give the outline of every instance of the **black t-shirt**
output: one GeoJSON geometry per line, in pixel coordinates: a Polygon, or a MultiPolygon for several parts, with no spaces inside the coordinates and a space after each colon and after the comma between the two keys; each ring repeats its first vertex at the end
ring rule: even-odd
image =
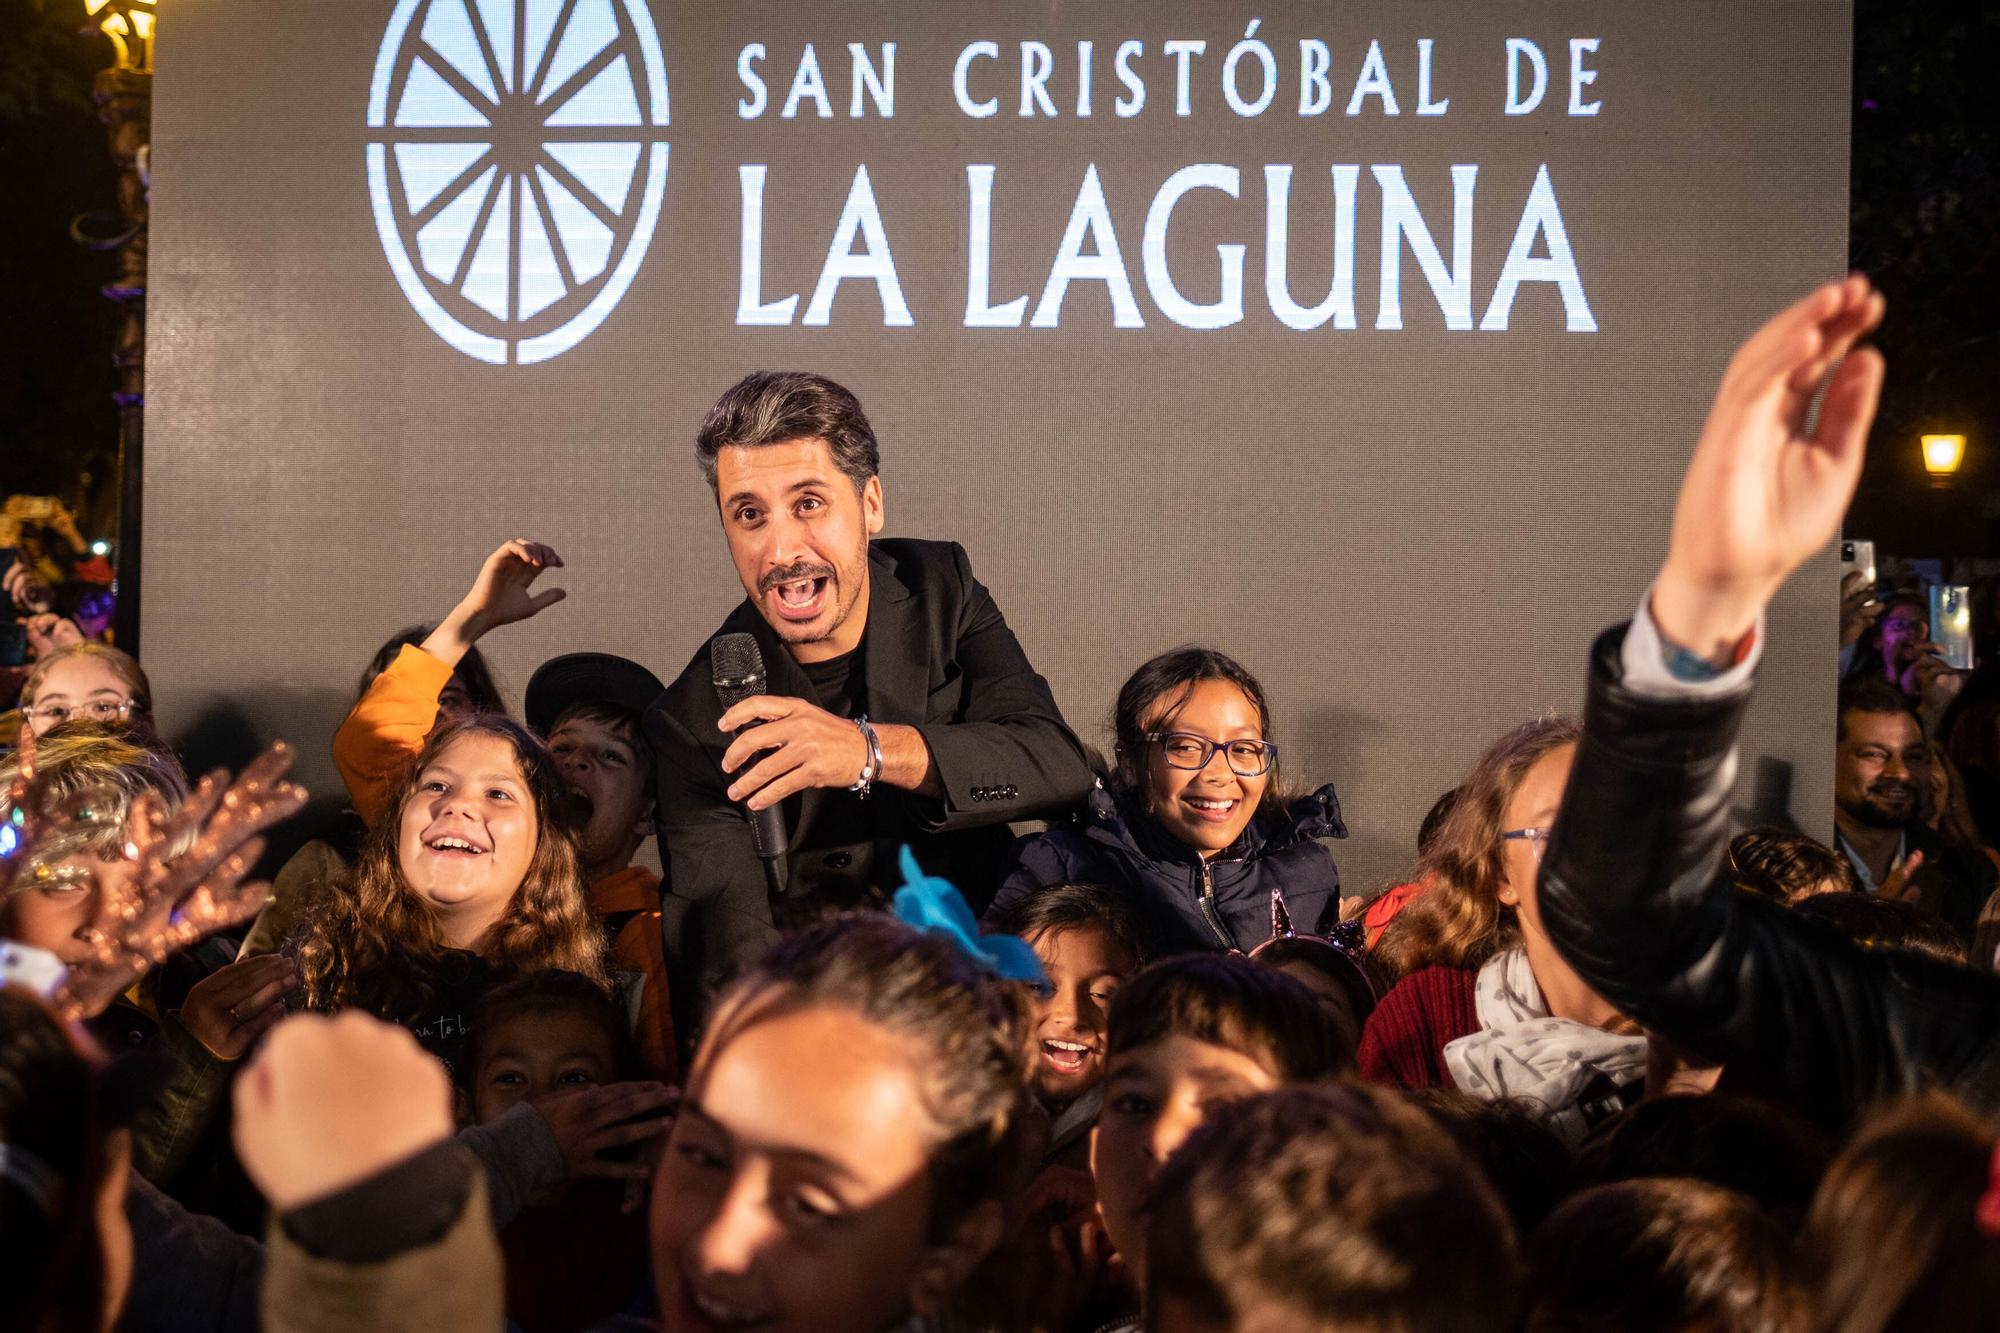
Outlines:
{"type": "MultiPolygon", "coordinates": [[[[904,838],[905,821],[891,791],[878,785],[875,794],[864,802],[857,794],[836,789],[822,792],[821,827],[835,843],[887,842],[890,846],[904,838]]],[[[802,927],[830,910],[845,910],[867,905],[886,906],[887,899],[878,886],[860,886],[843,882],[833,892],[820,885],[812,862],[795,868],[794,890],[787,900],[773,904],[774,918],[782,929],[802,927]]],[[[862,646],[852,652],[825,661],[799,664],[817,696],[819,706],[838,717],[856,719],[868,711],[862,646]]],[[[830,852],[824,864],[835,872],[846,870],[852,854],[844,849],[830,852]]],[[[788,824],[797,817],[797,801],[786,802],[788,824]]]]}
{"type": "Polygon", "coordinates": [[[822,708],[838,716],[852,718],[860,717],[866,710],[866,688],[862,647],[826,661],[798,664],[811,683],[822,708]]]}

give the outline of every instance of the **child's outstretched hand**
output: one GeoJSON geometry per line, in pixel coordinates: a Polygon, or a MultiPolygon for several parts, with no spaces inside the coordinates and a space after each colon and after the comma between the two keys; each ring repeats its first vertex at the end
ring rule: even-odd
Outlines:
{"type": "Polygon", "coordinates": [[[306,803],[306,790],[283,779],[292,761],[291,749],[280,742],[250,763],[233,783],[220,770],[203,778],[180,811],[169,819],[149,793],[135,802],[125,853],[139,868],[128,886],[104,892],[92,927],[84,935],[90,956],[74,964],[52,1001],[65,1018],[82,1019],[99,1013],[156,963],[208,935],[250,919],[269,897],[268,882],[243,882],[264,847],[259,833],[296,813],[306,803]]]}
{"type": "Polygon", "coordinates": [[[525,620],[564,599],[567,591],[554,587],[535,592],[532,586],[546,569],[564,567],[564,562],[552,547],[522,538],[507,541],[487,557],[467,594],[423,644],[424,651],[454,666],[475,641],[491,629],[525,620]]]}

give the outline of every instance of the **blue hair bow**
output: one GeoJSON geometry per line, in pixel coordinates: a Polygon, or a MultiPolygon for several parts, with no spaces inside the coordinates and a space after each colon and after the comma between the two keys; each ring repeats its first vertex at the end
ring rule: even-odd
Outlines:
{"type": "Polygon", "coordinates": [[[1027,982],[1041,988],[1048,985],[1041,963],[1028,944],[1016,936],[1001,934],[982,935],[965,899],[950,881],[923,873],[909,845],[900,850],[899,865],[905,884],[894,893],[894,914],[906,924],[925,933],[946,937],[979,966],[1003,979],[1027,982]]]}

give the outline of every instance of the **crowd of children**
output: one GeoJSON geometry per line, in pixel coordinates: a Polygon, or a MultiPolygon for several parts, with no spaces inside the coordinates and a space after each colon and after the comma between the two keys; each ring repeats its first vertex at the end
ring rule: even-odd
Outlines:
{"type": "Polygon", "coordinates": [[[1737,535],[1724,551],[1682,529],[1586,720],[1534,718],[1492,743],[1433,813],[1406,884],[1346,897],[1324,839],[1346,834],[1335,795],[1282,782],[1270,706],[1254,675],[1222,652],[1182,648],[1143,663],[1119,694],[1102,781],[1073,819],[1024,837],[980,923],[951,891],[799,921],[723,986],[678,1009],[658,875],[639,861],[657,822],[643,713],[662,683],[639,665],[597,653],[555,658],[528,684],[524,725],[507,717],[475,643],[561,599],[533,584],[560,556],[527,540],[503,544],[445,618],[384,645],[333,745],[351,808],[263,885],[249,879],[265,833],[301,806],[282,751],[192,785],[152,725],[152,691],[136,661],[93,641],[52,649],[26,678],[19,742],[0,767],[0,1269],[11,1326],[25,1329],[892,1330],[1971,1330],[2000,1320],[1999,982],[1967,962],[1966,940],[1916,904],[1859,892],[1847,859],[1795,834],[1753,829],[1724,848],[1716,763],[1673,777],[1728,734],[1648,751],[1659,833],[1602,777],[1580,794],[1571,773],[1747,692],[1764,599],[1827,533],[1852,482],[1880,364],[1854,345],[1881,310],[1853,279],[1781,314],[1734,362],[1682,499],[1737,535]],[[1735,962],[1679,965],[1655,996],[1588,937],[1593,860],[1625,825],[1686,847],[1654,939],[1662,960],[1717,931],[1735,962]],[[1777,1052],[1791,1034],[1686,1019],[1814,983],[1816,956],[1840,986],[1843,1021],[1892,1033],[1869,1065],[1802,1085],[1777,1052]],[[1827,380],[1816,437],[1799,427],[1806,394],[1827,380]],[[1813,957],[1777,966],[1766,938],[1813,957]]]}

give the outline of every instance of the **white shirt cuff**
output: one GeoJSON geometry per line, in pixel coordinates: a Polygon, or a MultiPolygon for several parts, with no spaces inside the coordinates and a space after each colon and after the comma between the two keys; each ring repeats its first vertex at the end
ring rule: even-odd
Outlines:
{"type": "Polygon", "coordinates": [[[1761,612],[1754,627],[1751,647],[1742,660],[1719,674],[1704,680],[1688,680],[1675,676],[1668,667],[1670,651],[1650,613],[1651,590],[1649,586],[1626,634],[1622,648],[1623,685],[1637,695],[1662,701],[1713,698],[1741,692],[1749,688],[1763,648],[1766,623],[1761,612]]]}

